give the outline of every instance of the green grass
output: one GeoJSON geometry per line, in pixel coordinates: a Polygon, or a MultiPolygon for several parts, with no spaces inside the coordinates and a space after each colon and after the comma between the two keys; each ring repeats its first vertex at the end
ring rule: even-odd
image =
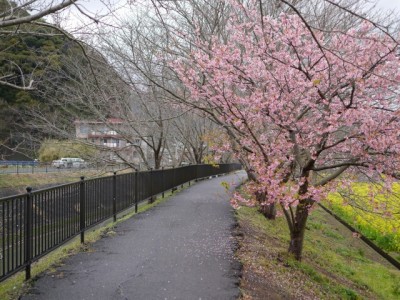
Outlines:
{"type": "MultiPolygon", "coordinates": [[[[75,238],[70,242],[53,251],[32,265],[32,279],[28,281],[25,281],[25,272],[21,272],[0,283],[0,300],[9,300],[18,299],[20,295],[27,291],[38,276],[39,275],[46,271],[50,272],[54,271],[58,266],[62,265],[64,260],[70,256],[82,252],[91,251],[91,244],[103,237],[106,236],[115,234],[114,228],[118,224],[127,220],[135,215],[134,208],[119,215],[123,215],[115,222],[109,220],[91,230],[85,231],[85,244],[81,244],[79,236],[75,238]]],[[[165,201],[178,192],[171,193],[170,191],[165,193],[164,199],[160,196],[156,198],[153,203],[142,202],[138,208],[138,214],[148,210],[157,205],[165,201]]],[[[178,189],[179,192],[188,187],[186,184],[182,189],[178,189]]]]}
{"type": "MultiPolygon", "coordinates": [[[[307,227],[303,253],[303,258],[301,262],[295,260],[286,253],[289,242],[289,232],[284,218],[279,218],[274,221],[267,220],[254,208],[242,207],[236,212],[240,224],[249,224],[257,236],[256,241],[261,241],[259,246],[267,252],[262,260],[268,260],[268,264],[264,262],[265,273],[272,271],[284,274],[289,272],[296,279],[296,273],[300,282],[305,282],[301,287],[322,299],[400,299],[400,272],[388,265],[380,263],[376,253],[358,239],[353,237],[344,227],[319,208],[311,214],[307,227]]],[[[245,257],[253,255],[262,256],[262,252],[260,251],[255,254],[246,254],[240,259],[245,263],[249,260],[245,257]]]]}
{"type": "Polygon", "coordinates": [[[337,192],[329,194],[324,204],[340,217],[355,228],[365,236],[374,241],[378,246],[387,251],[392,251],[395,257],[400,254],[400,218],[398,214],[399,208],[399,204],[400,184],[395,182],[392,186],[393,192],[388,194],[380,185],[364,182],[353,182],[350,189],[338,189],[342,194],[337,192]]]}
{"type": "Polygon", "coordinates": [[[74,173],[68,174],[57,173],[53,174],[9,174],[5,175],[0,173],[0,189],[6,188],[15,190],[15,193],[22,193],[26,192],[25,188],[29,186],[34,188],[34,190],[39,188],[44,185],[52,185],[76,182],[80,180],[81,173],[74,173]]]}
{"type": "Polygon", "coordinates": [[[112,172],[106,172],[94,170],[80,170],[75,172],[69,172],[65,171],[61,172],[44,173],[24,174],[0,174],[0,189],[5,188],[15,189],[25,193],[25,187],[30,186],[34,188],[49,184],[61,184],[75,182],[79,181],[81,176],[85,176],[86,179],[95,177],[108,176],[112,175],[112,172]]]}

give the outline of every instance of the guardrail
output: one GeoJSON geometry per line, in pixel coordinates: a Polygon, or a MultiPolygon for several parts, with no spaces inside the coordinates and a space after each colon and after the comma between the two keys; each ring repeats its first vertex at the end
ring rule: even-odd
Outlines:
{"type": "Polygon", "coordinates": [[[119,212],[134,207],[137,213],[138,204],[145,200],[190,181],[234,171],[242,167],[238,164],[223,164],[215,166],[205,165],[192,165],[173,169],[157,170],[121,174],[105,177],[86,180],[82,176],[80,181],[47,189],[33,191],[32,188],[27,188],[27,193],[0,199],[0,282],[25,268],[26,279],[31,278],[31,264],[51,251],[75,237],[79,235],[82,243],[84,243],[86,230],[112,217],[115,221],[119,212]]]}

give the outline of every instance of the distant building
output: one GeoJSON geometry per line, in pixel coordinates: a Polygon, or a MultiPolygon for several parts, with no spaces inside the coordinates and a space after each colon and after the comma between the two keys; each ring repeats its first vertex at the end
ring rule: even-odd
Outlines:
{"type": "Polygon", "coordinates": [[[105,158],[115,161],[121,161],[120,155],[126,160],[136,164],[140,164],[141,158],[136,150],[138,147],[147,148],[140,138],[130,138],[127,142],[126,135],[128,129],[124,120],[116,118],[110,118],[105,121],[77,120],[73,123],[75,124],[76,136],[79,139],[85,139],[95,145],[103,147],[103,151],[107,157],[105,158]],[[106,148],[110,148],[109,152],[106,148]],[[123,135],[123,134],[125,134],[125,139],[123,135]]]}
{"type": "Polygon", "coordinates": [[[94,144],[108,147],[113,148],[120,148],[125,147],[127,143],[117,131],[120,132],[119,129],[122,129],[123,125],[123,121],[119,119],[107,119],[106,122],[97,121],[77,120],[75,121],[76,137],[80,139],[85,139],[89,140],[94,144]]]}

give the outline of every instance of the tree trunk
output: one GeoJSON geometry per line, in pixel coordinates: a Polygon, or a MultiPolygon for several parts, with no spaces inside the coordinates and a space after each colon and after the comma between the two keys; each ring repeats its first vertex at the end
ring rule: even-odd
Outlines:
{"type": "Polygon", "coordinates": [[[161,167],[161,163],[162,157],[159,152],[160,151],[155,151],[154,154],[154,168],[155,170],[159,170],[161,167]]]}
{"type": "MultiPolygon", "coordinates": [[[[275,203],[271,203],[273,204],[269,204],[261,205],[259,210],[267,219],[271,219],[272,220],[276,218],[276,208],[275,203]]],[[[261,204],[266,202],[266,193],[264,192],[257,192],[256,197],[257,201],[261,204]]]]}
{"type": "Polygon", "coordinates": [[[275,203],[270,204],[262,205],[260,208],[260,212],[268,219],[274,220],[276,217],[276,207],[275,203]]]}
{"type": "Polygon", "coordinates": [[[306,200],[298,205],[296,209],[294,224],[290,234],[291,238],[289,247],[288,252],[294,256],[296,260],[300,261],[302,257],[303,244],[306,225],[307,219],[309,214],[309,210],[312,205],[312,201],[306,200]]]}
{"type": "Polygon", "coordinates": [[[192,147],[193,154],[195,161],[196,164],[201,164],[201,157],[198,152],[196,148],[194,147],[192,147]]]}

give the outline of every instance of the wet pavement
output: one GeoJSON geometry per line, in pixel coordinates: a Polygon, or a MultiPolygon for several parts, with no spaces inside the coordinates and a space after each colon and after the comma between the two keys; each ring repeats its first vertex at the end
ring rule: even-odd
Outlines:
{"type": "Polygon", "coordinates": [[[240,264],[234,260],[235,241],[231,233],[235,223],[232,209],[229,202],[233,187],[244,179],[246,173],[238,173],[199,182],[189,188],[178,193],[167,201],[118,225],[114,230],[115,234],[106,237],[91,245],[92,252],[80,253],[66,260],[64,265],[54,273],[45,275],[38,279],[28,295],[23,296],[22,299],[66,299],[70,300],[83,299],[235,299],[240,295],[238,286],[240,264]],[[228,182],[231,186],[231,191],[227,192],[220,182],[228,182]]]}

